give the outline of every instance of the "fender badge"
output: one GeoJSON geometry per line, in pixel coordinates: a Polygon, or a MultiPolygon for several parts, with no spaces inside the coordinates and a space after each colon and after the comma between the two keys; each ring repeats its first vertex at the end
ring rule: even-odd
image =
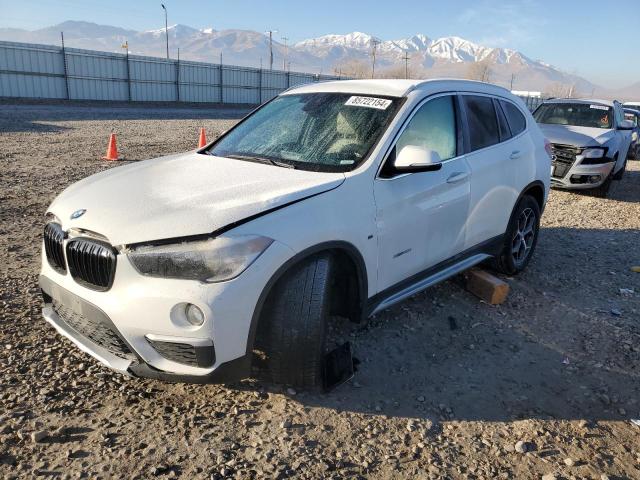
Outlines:
{"type": "Polygon", "coordinates": [[[86,211],[86,209],[80,209],[75,211],[70,215],[70,219],[73,220],[78,218],[82,216],[86,211]]]}

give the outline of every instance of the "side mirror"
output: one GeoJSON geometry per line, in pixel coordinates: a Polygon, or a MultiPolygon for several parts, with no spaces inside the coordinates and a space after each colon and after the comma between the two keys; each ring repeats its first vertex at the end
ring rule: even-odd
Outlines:
{"type": "Polygon", "coordinates": [[[634,125],[632,121],[630,120],[624,120],[622,121],[621,121],[618,127],[619,130],[632,130],[634,129],[634,125]]]}
{"type": "Polygon", "coordinates": [[[439,155],[436,151],[423,147],[411,145],[406,145],[398,152],[396,152],[396,157],[394,163],[394,168],[401,172],[415,172],[434,171],[439,170],[442,166],[442,161],[439,155]]]}

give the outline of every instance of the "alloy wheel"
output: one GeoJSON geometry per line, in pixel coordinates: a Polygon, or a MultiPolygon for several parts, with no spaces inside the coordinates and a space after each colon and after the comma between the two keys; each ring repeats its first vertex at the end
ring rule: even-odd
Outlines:
{"type": "Polygon", "coordinates": [[[517,224],[517,228],[513,235],[511,247],[511,252],[514,263],[518,265],[522,264],[527,258],[531,251],[535,237],[536,223],[536,215],[532,208],[525,208],[520,214],[517,224]]]}

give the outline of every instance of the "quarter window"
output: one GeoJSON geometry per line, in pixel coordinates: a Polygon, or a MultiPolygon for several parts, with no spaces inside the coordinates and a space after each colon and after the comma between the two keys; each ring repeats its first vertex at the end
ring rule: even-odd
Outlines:
{"type": "Polygon", "coordinates": [[[494,105],[496,112],[499,126],[500,130],[500,135],[501,141],[506,141],[512,137],[511,131],[508,124],[504,113],[502,108],[495,102],[494,105]]]}
{"type": "Polygon", "coordinates": [[[521,112],[515,105],[510,102],[500,100],[501,105],[503,110],[504,111],[511,129],[513,136],[515,136],[522,132],[526,129],[526,120],[524,116],[521,112]]]}
{"type": "Polygon", "coordinates": [[[500,142],[499,130],[495,111],[492,99],[489,97],[485,97],[469,95],[464,95],[463,98],[466,109],[467,119],[471,150],[473,151],[494,145],[500,142]]]}
{"type": "Polygon", "coordinates": [[[420,108],[412,118],[396,143],[396,154],[406,145],[424,147],[437,152],[442,160],[446,160],[456,156],[457,140],[455,110],[453,96],[444,96],[429,101],[420,108]]]}

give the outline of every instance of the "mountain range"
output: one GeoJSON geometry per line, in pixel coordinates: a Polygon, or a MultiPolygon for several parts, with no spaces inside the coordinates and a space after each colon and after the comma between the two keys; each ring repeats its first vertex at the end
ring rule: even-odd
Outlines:
{"type": "MultiPolygon", "coordinates": [[[[374,49],[376,76],[404,77],[406,72],[413,78],[452,77],[467,78],[476,77],[481,70],[483,79],[517,90],[542,91],[558,96],[572,93],[589,96],[594,95],[623,99],[640,98],[640,83],[615,91],[607,90],[581,77],[567,72],[539,60],[534,60],[516,50],[483,46],[456,36],[433,39],[421,33],[401,40],[383,40],[363,32],[354,32],[343,35],[331,34],[305,40],[288,45],[281,40],[273,39],[274,69],[288,68],[294,71],[371,77],[374,49]]],[[[224,64],[269,68],[269,34],[246,30],[233,29],[217,30],[212,28],[198,29],[179,24],[168,27],[170,56],[175,59],[179,53],[181,59],[218,63],[221,58],[224,64]]],[[[60,31],[64,32],[65,46],[123,53],[122,46],[126,40],[131,54],[158,56],[166,56],[165,29],[138,31],[80,21],[67,21],[60,24],[32,31],[12,28],[0,28],[0,39],[29,43],[60,44],[60,31]]]]}

